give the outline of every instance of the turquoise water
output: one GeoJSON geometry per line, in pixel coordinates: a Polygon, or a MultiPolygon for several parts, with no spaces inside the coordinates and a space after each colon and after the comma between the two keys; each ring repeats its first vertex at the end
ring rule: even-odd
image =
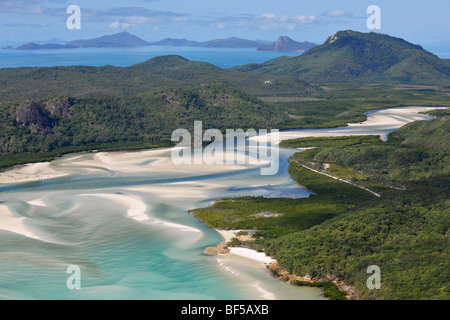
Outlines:
{"type": "Polygon", "coordinates": [[[195,48],[151,46],[147,47],[121,48],[88,48],[72,49],[50,50],[23,50],[19,51],[11,50],[4,50],[0,49],[0,68],[65,66],[80,65],[99,66],[110,65],[124,67],[143,62],[148,60],[154,57],[174,54],[182,56],[189,60],[207,62],[222,68],[227,68],[250,63],[262,63],[281,56],[298,56],[299,53],[260,52],[255,49],[202,48],[195,48]]]}
{"type": "MultiPolygon", "coordinates": [[[[187,212],[191,209],[208,206],[216,199],[239,196],[308,197],[311,193],[299,186],[287,173],[288,159],[296,150],[280,148],[280,171],[274,176],[260,176],[260,165],[220,166],[175,166],[170,159],[171,149],[125,153],[87,153],[67,155],[52,162],[39,172],[30,173],[26,167],[15,168],[13,172],[31,176],[42,175],[37,181],[0,184],[0,299],[232,299],[323,299],[320,289],[294,287],[273,279],[261,265],[248,259],[229,256],[212,257],[203,255],[203,248],[223,242],[222,237],[216,232],[207,228],[187,212]],[[66,272],[68,265],[78,265],[81,270],[81,290],[69,290],[65,284],[69,276],[66,272]],[[55,175],[45,178],[45,172],[55,175]]],[[[419,108],[397,108],[370,112],[368,122],[341,128],[286,131],[279,135],[310,136],[329,136],[371,134],[384,135],[411,121],[430,119],[429,116],[417,114],[419,108]],[[387,120],[396,120],[390,125],[387,120]]],[[[9,170],[0,175],[11,176],[9,170]]]]}
{"type": "Polygon", "coordinates": [[[257,299],[262,297],[249,285],[260,285],[270,292],[275,292],[278,299],[321,299],[321,290],[288,286],[271,278],[263,267],[246,266],[249,262],[238,263],[235,259],[225,265],[216,258],[206,256],[202,254],[204,247],[222,242],[221,236],[214,231],[207,228],[185,211],[208,205],[214,200],[226,196],[252,195],[306,197],[311,193],[299,187],[287,174],[287,157],[293,154],[293,150],[281,150],[281,170],[277,175],[261,179],[258,168],[222,169],[205,172],[186,171],[174,173],[170,164],[169,151],[157,156],[150,155],[131,163],[124,162],[125,171],[113,169],[106,170],[96,160],[96,154],[89,153],[65,156],[51,163],[51,170],[69,173],[63,177],[0,187],[0,196],[3,206],[7,206],[16,216],[25,219],[25,226],[34,232],[34,238],[0,229],[0,298],[14,299],[257,299]],[[100,194],[127,199],[133,197],[142,203],[144,220],[131,218],[127,213],[127,206],[96,196],[100,194]],[[69,291],[66,285],[68,265],[78,265],[82,271],[81,290],[69,291]],[[182,192],[190,192],[196,188],[201,189],[200,196],[184,196],[182,192]],[[151,166],[157,162],[165,161],[163,166],[154,171],[151,166]],[[148,166],[142,165],[142,159],[150,159],[148,166]],[[38,198],[45,206],[32,203],[38,198]]]}

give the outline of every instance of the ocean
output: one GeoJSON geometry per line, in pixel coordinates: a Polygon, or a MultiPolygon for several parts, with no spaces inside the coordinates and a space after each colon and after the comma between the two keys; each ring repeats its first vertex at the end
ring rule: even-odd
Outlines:
{"type": "Polygon", "coordinates": [[[147,47],[119,48],[88,48],[72,49],[50,50],[20,50],[22,51],[0,49],[0,68],[31,67],[69,66],[78,65],[98,66],[111,65],[121,67],[125,67],[146,61],[157,56],[172,55],[180,55],[189,60],[207,62],[222,68],[230,68],[235,66],[253,63],[262,63],[283,56],[298,56],[300,53],[287,53],[256,51],[256,49],[201,48],[193,47],[174,47],[151,46],[147,47]]]}
{"type": "MultiPolygon", "coordinates": [[[[210,63],[222,68],[228,68],[251,63],[263,63],[269,60],[284,56],[297,56],[301,53],[281,52],[257,51],[253,48],[238,49],[228,48],[172,47],[168,46],[150,46],[146,47],[118,48],[87,48],[52,50],[12,50],[0,49],[0,68],[66,66],[79,65],[98,66],[111,65],[121,67],[125,67],[146,61],[157,56],[170,55],[180,55],[187,59],[194,61],[200,61],[210,63]]],[[[450,59],[450,49],[448,44],[423,45],[424,49],[429,51],[444,59],[450,59]]]]}

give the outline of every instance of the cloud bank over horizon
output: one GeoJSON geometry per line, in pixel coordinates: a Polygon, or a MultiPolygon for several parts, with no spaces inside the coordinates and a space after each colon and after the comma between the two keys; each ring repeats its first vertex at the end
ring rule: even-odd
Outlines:
{"type": "MultiPolygon", "coordinates": [[[[281,35],[287,35],[295,39],[322,42],[331,34],[337,31],[350,29],[370,33],[366,26],[368,1],[345,0],[337,4],[331,0],[323,0],[319,3],[298,5],[288,0],[280,0],[275,3],[264,0],[258,2],[230,0],[226,3],[213,3],[202,0],[192,0],[188,2],[183,0],[102,0],[93,2],[85,0],[7,0],[0,2],[0,41],[25,41],[42,40],[56,37],[68,40],[97,37],[101,35],[127,31],[137,35],[148,41],[153,41],[168,37],[201,41],[234,36],[250,39],[272,40],[281,35]],[[73,3],[81,8],[82,29],[74,31],[66,29],[67,7],[73,3]]],[[[402,5],[393,4],[386,0],[378,0],[382,10],[383,28],[380,32],[402,37],[414,42],[435,42],[447,40],[447,32],[450,28],[450,23],[446,16],[450,9],[450,4],[443,4],[438,0],[429,0],[426,6],[417,0],[402,5]],[[432,3],[440,4],[434,7],[432,3]]]]}

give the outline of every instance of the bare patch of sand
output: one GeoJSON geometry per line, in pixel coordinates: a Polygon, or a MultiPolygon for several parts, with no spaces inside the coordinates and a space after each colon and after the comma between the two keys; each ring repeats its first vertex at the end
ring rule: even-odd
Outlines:
{"type": "Polygon", "coordinates": [[[230,248],[230,254],[233,254],[239,256],[259,262],[266,264],[267,264],[271,263],[275,261],[273,258],[269,257],[263,252],[258,252],[252,249],[237,247],[234,247],[230,248]]]}
{"type": "Polygon", "coordinates": [[[175,199],[203,199],[207,197],[208,193],[211,189],[224,187],[225,186],[215,183],[210,183],[206,181],[190,181],[186,182],[180,182],[172,183],[161,185],[155,185],[143,187],[131,187],[124,189],[128,191],[142,192],[156,195],[162,198],[175,199]]]}
{"type": "Polygon", "coordinates": [[[80,196],[93,197],[97,197],[106,199],[116,203],[126,208],[127,210],[127,217],[131,218],[138,222],[144,222],[167,227],[175,229],[182,232],[190,232],[201,233],[201,231],[195,228],[179,224],[152,218],[148,214],[148,208],[146,204],[142,200],[139,196],[127,194],[117,194],[95,193],[90,194],[80,194],[80,196]]]}
{"type": "Polygon", "coordinates": [[[12,169],[5,171],[0,174],[0,183],[6,184],[28,182],[44,180],[60,177],[68,175],[68,172],[55,170],[55,169],[51,167],[50,163],[46,162],[47,163],[37,163],[29,164],[21,166],[13,167],[12,169]]]}
{"type": "Polygon", "coordinates": [[[42,240],[42,239],[29,229],[24,223],[25,218],[21,218],[17,217],[10,211],[8,207],[4,205],[0,205],[0,230],[4,230],[25,236],[26,237],[35,239],[42,240]]]}
{"type": "Polygon", "coordinates": [[[43,201],[42,199],[35,199],[37,200],[28,201],[27,203],[31,205],[43,207],[47,207],[47,206],[43,201]]]}
{"type": "MultiPolygon", "coordinates": [[[[376,110],[369,113],[367,121],[360,123],[349,124],[345,127],[322,129],[308,129],[284,131],[279,132],[279,141],[310,137],[326,137],[341,136],[364,135],[364,132],[370,132],[370,135],[379,135],[381,139],[386,140],[388,132],[395,130],[409,123],[414,121],[431,119],[431,117],[420,113],[421,112],[449,108],[446,107],[408,106],[410,107],[402,107],[376,110]]],[[[265,138],[262,136],[258,136],[250,139],[258,141],[265,138]]],[[[272,140],[273,133],[268,133],[269,141],[272,140]]]]}

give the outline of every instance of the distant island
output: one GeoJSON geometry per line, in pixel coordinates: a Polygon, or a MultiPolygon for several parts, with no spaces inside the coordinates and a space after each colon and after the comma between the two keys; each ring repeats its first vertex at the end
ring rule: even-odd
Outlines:
{"type": "Polygon", "coordinates": [[[224,39],[216,39],[204,42],[191,41],[186,39],[176,39],[168,38],[155,42],[148,42],[138,37],[127,32],[122,32],[112,35],[107,35],[92,39],[71,41],[66,43],[42,43],[32,42],[16,47],[15,50],[31,50],[54,49],[96,48],[120,48],[129,47],[152,46],[196,47],[213,48],[255,48],[259,51],[299,52],[305,52],[310,49],[318,45],[306,41],[301,43],[293,40],[286,36],[280,37],[276,42],[264,41],[257,41],[242,39],[235,37],[224,39]]]}
{"type": "Polygon", "coordinates": [[[317,44],[305,41],[301,43],[294,40],[286,36],[280,36],[276,42],[276,43],[263,46],[257,48],[258,51],[265,51],[286,52],[305,52],[318,46],[317,44]]]}

